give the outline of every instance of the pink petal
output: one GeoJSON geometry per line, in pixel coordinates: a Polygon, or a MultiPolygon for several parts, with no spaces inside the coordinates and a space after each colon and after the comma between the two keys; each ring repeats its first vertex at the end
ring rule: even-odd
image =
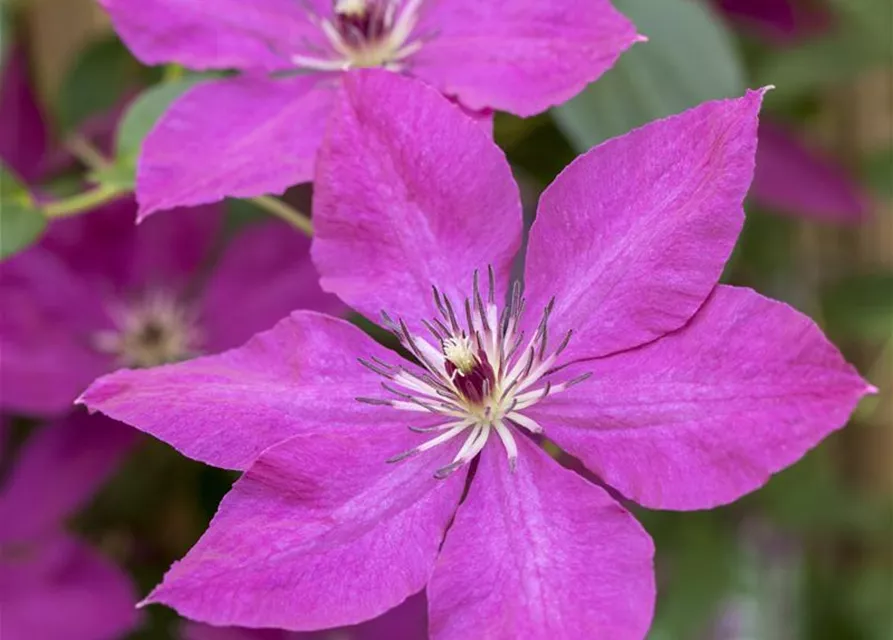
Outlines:
{"type": "MultiPolygon", "coordinates": [[[[13,46],[11,51],[5,53],[0,80],[0,160],[25,182],[34,182],[40,177],[46,157],[48,142],[48,128],[29,80],[27,62],[24,47],[13,46]]],[[[4,42],[4,48],[10,45],[4,42]]]]}
{"type": "MultiPolygon", "coordinates": [[[[319,287],[318,276],[309,256],[310,240],[281,221],[270,221],[241,230],[227,247],[205,286],[201,305],[203,312],[201,324],[205,333],[205,346],[208,351],[215,352],[239,346],[257,332],[267,329],[296,309],[308,309],[336,315],[343,315],[347,308],[334,296],[323,292],[319,287]]],[[[174,220],[174,216],[161,216],[157,219],[174,220]]]]}
{"type": "Polygon", "coordinates": [[[85,544],[62,534],[20,549],[17,557],[0,558],[0,600],[3,604],[2,628],[4,640],[103,640],[122,637],[137,626],[138,620],[134,590],[126,575],[103,556],[85,544]]]}
{"type": "Polygon", "coordinates": [[[109,12],[116,31],[139,59],[148,65],[176,62],[192,69],[256,68],[270,70],[293,68],[289,58],[302,41],[319,38],[320,30],[309,21],[307,11],[302,5],[324,5],[323,0],[252,0],[248,2],[237,0],[216,0],[209,2],[190,0],[100,0],[100,4],[109,12]]]}
{"type": "Polygon", "coordinates": [[[381,614],[417,592],[428,582],[443,535],[464,488],[465,474],[458,473],[445,480],[434,480],[434,470],[447,463],[455,451],[434,450],[393,465],[384,461],[418,442],[410,432],[383,422],[378,428],[362,428],[356,433],[317,433],[297,436],[265,452],[224,499],[207,532],[183,560],[176,564],[147,601],[167,604],[188,618],[212,624],[311,630],[357,623],[381,614]]]}
{"type": "Polygon", "coordinates": [[[401,604],[372,620],[353,626],[315,632],[291,632],[275,629],[248,629],[236,627],[216,627],[195,623],[186,624],[184,631],[184,640],[428,640],[427,627],[426,602],[425,595],[421,593],[411,597],[401,604]]]}
{"type": "Polygon", "coordinates": [[[772,474],[792,464],[833,431],[844,425],[861,397],[872,391],[810,319],[781,303],[766,299],[750,290],[719,286],[686,327],[649,345],[579,366],[593,374],[589,381],[546,400],[527,411],[544,426],[548,436],[626,496],[647,507],[666,509],[704,509],[727,503],[763,485],[772,474]]]}
{"type": "Polygon", "coordinates": [[[455,95],[466,105],[474,109],[489,108],[507,111],[524,116],[533,115],[568,100],[612,66],[621,53],[638,40],[634,25],[614,9],[608,0],[516,0],[510,3],[493,3],[476,0],[452,0],[423,5],[423,17],[416,30],[420,34],[430,34],[430,38],[409,62],[411,72],[430,82],[449,95],[455,95]]]}
{"type": "Polygon", "coordinates": [[[36,246],[0,264],[0,295],[3,301],[3,312],[0,316],[0,352],[2,359],[0,370],[0,408],[11,413],[48,417],[63,415],[69,412],[76,397],[95,377],[108,371],[112,365],[112,358],[92,350],[89,338],[98,330],[109,328],[110,322],[103,309],[103,303],[98,291],[42,246],[36,246]]]}
{"type": "Polygon", "coordinates": [[[556,638],[609,638],[613,640],[643,639],[651,620],[655,595],[652,540],[632,516],[598,487],[562,467],[528,439],[520,437],[517,469],[512,473],[501,446],[486,446],[469,492],[451,528],[428,589],[432,639],[497,638],[551,639],[556,638]]]}
{"type": "Polygon", "coordinates": [[[209,206],[177,210],[166,216],[135,225],[136,205],[132,198],[124,198],[88,213],[55,222],[41,244],[60,258],[81,278],[92,282],[105,293],[113,293],[126,296],[159,288],[181,291],[194,281],[201,266],[206,262],[221,226],[223,210],[219,207],[209,206]]]}
{"type": "Polygon", "coordinates": [[[793,136],[778,125],[763,121],[759,129],[759,142],[752,194],[755,201],[767,207],[805,217],[840,222],[858,222],[870,214],[870,205],[867,197],[841,167],[804,146],[793,136]]]}
{"type": "Polygon", "coordinates": [[[549,327],[551,335],[562,336],[571,328],[575,332],[566,355],[567,359],[601,356],[646,343],[682,326],[706,299],[716,283],[743,224],[743,201],[753,174],[757,119],[763,92],[749,92],[744,98],[706,103],[684,113],[651,124],[596,147],[573,162],[543,194],[530,236],[525,276],[529,316],[538,323],[543,308],[554,295],[556,304],[549,327]]]}
{"type": "Polygon", "coordinates": [[[485,279],[488,264],[495,268],[499,287],[504,287],[521,235],[521,208],[518,190],[504,156],[480,126],[428,86],[386,71],[370,70],[347,74],[345,97],[337,104],[320,157],[315,181],[313,258],[322,276],[321,285],[370,318],[377,319],[382,309],[411,323],[435,315],[431,287],[436,284],[459,304],[470,290],[474,269],[482,270],[485,279]]]}
{"type": "Polygon", "coordinates": [[[26,443],[0,493],[0,541],[24,541],[61,526],[62,521],[86,503],[108,478],[131,449],[136,435],[132,429],[101,416],[89,416],[80,411],[41,428],[26,443]]]}
{"type": "Polygon", "coordinates": [[[185,455],[216,466],[244,470],[261,451],[296,434],[360,428],[382,424],[410,424],[422,414],[397,411],[391,407],[367,405],[356,400],[360,396],[382,396],[381,377],[362,366],[357,359],[377,357],[394,361],[394,353],[380,346],[360,330],[345,321],[307,311],[297,311],[267,332],[258,334],[238,349],[173,365],[141,370],[122,370],[99,379],[79,398],[87,407],[127,423],[174,446],[185,455]]]}
{"type": "Polygon", "coordinates": [[[141,218],[161,209],[219,201],[226,196],[250,197],[271,193],[282,193],[288,186],[311,180],[316,152],[323,135],[324,126],[338,84],[333,77],[315,74],[277,80],[244,77],[205,82],[194,87],[172,105],[146,138],[138,164],[137,191],[141,218]]]}

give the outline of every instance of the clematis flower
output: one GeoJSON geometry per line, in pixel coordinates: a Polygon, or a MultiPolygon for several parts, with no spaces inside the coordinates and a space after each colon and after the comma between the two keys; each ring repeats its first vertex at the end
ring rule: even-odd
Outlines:
{"type": "Polygon", "coordinates": [[[427,638],[426,603],[423,594],[416,594],[402,604],[375,619],[356,626],[343,628],[332,631],[310,632],[303,633],[269,629],[257,630],[229,627],[216,627],[195,623],[188,623],[183,630],[184,640],[383,640],[423,640],[427,638]]]}
{"type": "Polygon", "coordinates": [[[175,62],[196,70],[237,68],[239,76],[200,83],[172,105],[145,141],[138,168],[137,189],[141,216],[176,206],[214,202],[227,195],[244,197],[276,192],[312,178],[315,156],[342,79],[359,67],[379,67],[424,79],[471,110],[503,110],[527,117],[569,99],[609,68],[621,53],[638,39],[633,25],[611,7],[609,0],[504,0],[496,3],[471,0],[218,0],[207,2],[175,0],[101,0],[118,33],[139,59],[147,64],[175,62]]]}
{"type": "Polygon", "coordinates": [[[529,237],[523,288],[509,284],[510,267],[522,240],[519,193],[503,154],[474,122],[430,87],[377,69],[346,77],[344,98],[337,103],[316,171],[314,256],[324,287],[370,318],[379,316],[407,352],[404,358],[342,320],[300,311],[231,352],[158,368],[118,372],[101,378],[80,398],[89,408],[134,425],[204,463],[246,471],[224,499],[207,532],[146,601],[171,605],[187,617],[214,624],[308,630],[354,624],[379,615],[426,586],[431,638],[643,638],[650,624],[654,597],[653,544],[639,524],[606,490],[557,464],[530,436],[539,434],[558,444],[614,490],[648,508],[701,509],[727,503],[756,488],[844,423],[868,386],[808,318],[753,291],[716,284],[743,223],[742,203],[753,174],[760,92],[702,106],[604,143],[573,162],[544,193],[529,237]]]}
{"type": "Polygon", "coordinates": [[[85,503],[116,467],[133,442],[135,434],[131,429],[100,416],[88,416],[81,413],[43,427],[27,441],[0,492],[0,626],[4,640],[108,640],[119,637],[136,627],[138,619],[135,590],[124,573],[108,559],[89,545],[63,530],[64,520],[85,503]]]}
{"type": "Polygon", "coordinates": [[[70,410],[74,400],[95,377],[123,366],[150,366],[237,346],[257,331],[267,328],[296,307],[338,312],[339,302],[319,289],[316,273],[309,259],[309,241],[278,221],[262,223],[236,235],[210,273],[205,270],[221,219],[219,210],[206,207],[180,211],[175,219],[150,221],[138,227],[133,224],[134,202],[127,198],[87,214],[54,222],[38,245],[0,264],[0,292],[5,304],[0,320],[0,351],[4,356],[0,372],[0,405],[7,412],[40,416],[62,415],[70,410]]]}

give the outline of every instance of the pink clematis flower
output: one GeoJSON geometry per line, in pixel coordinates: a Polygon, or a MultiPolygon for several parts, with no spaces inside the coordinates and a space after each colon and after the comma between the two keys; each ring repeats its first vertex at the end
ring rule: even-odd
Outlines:
{"type": "Polygon", "coordinates": [[[407,601],[375,619],[355,626],[332,630],[312,632],[292,632],[270,629],[256,630],[233,627],[216,627],[191,622],[185,626],[183,633],[184,640],[423,640],[427,639],[426,603],[423,593],[410,597],[407,601]]]}
{"type": "Polygon", "coordinates": [[[205,270],[221,218],[219,210],[206,207],[180,211],[176,218],[149,221],[138,227],[133,224],[134,201],[122,200],[87,214],[55,222],[38,245],[0,264],[0,292],[5,304],[0,320],[0,350],[2,354],[0,407],[9,412],[39,416],[61,415],[70,410],[74,400],[95,377],[122,366],[150,366],[237,346],[256,332],[269,327],[294,308],[309,308],[338,313],[338,299],[319,290],[318,276],[309,259],[309,241],[278,221],[261,223],[236,235],[210,273],[205,270]]]}
{"type": "Polygon", "coordinates": [[[110,474],[133,443],[135,434],[131,429],[100,416],[91,417],[81,413],[43,427],[26,443],[0,492],[0,635],[6,640],[113,640],[133,629],[138,621],[135,590],[124,573],[109,560],[85,543],[64,531],[63,521],[86,502],[110,474]]]}
{"type": "Polygon", "coordinates": [[[556,463],[530,436],[544,434],[626,497],[652,509],[701,509],[727,503],[756,488],[844,423],[868,386],[806,316],[750,291],[716,284],[743,223],[742,203],[752,178],[761,93],[710,103],[607,142],[574,161],[543,194],[526,253],[524,289],[509,285],[510,266],[522,241],[519,192],[502,153],[473,121],[430,88],[394,74],[370,69],[348,76],[321,153],[316,177],[314,257],[325,287],[369,317],[382,317],[411,358],[401,357],[342,320],[300,311],[231,352],[154,369],[116,372],[99,380],[81,398],[82,403],[157,436],[197,460],[244,471],[199,542],[146,600],[171,605],[187,617],[215,624],[309,630],[353,624],[377,616],[426,586],[431,638],[642,638],[650,625],[654,595],[651,539],[609,492],[556,463]]]}
{"type": "Polygon", "coordinates": [[[638,39],[633,25],[611,7],[609,0],[502,0],[494,3],[477,0],[190,0],[101,0],[118,32],[139,59],[148,64],[175,62],[197,70],[236,68],[243,73],[235,77],[201,83],[176,102],[147,137],[139,164],[137,188],[141,216],[175,206],[214,202],[227,195],[244,197],[276,192],[312,178],[315,157],[341,81],[353,68],[380,67],[424,79],[471,110],[503,109],[526,117],[568,100],[609,68],[621,53],[638,39]]]}

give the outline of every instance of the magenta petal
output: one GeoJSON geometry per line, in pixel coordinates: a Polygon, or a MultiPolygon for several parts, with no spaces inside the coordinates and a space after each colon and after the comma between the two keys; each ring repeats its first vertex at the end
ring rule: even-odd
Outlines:
{"type": "Polygon", "coordinates": [[[75,399],[91,380],[109,370],[113,362],[109,356],[97,353],[90,345],[90,339],[94,332],[110,327],[110,321],[103,310],[103,302],[97,291],[42,246],[36,246],[0,264],[0,297],[3,301],[3,311],[0,315],[0,352],[2,359],[0,370],[0,406],[6,412],[47,417],[63,415],[69,412],[75,399]]]}
{"type": "Polygon", "coordinates": [[[0,146],[0,160],[26,182],[33,182],[40,177],[47,151],[48,128],[42,114],[29,80],[24,47],[14,46],[6,54],[0,77],[0,146]]]}
{"type": "MultiPolygon", "coordinates": [[[[310,259],[310,240],[281,221],[269,221],[240,231],[227,247],[205,286],[201,305],[203,318],[200,323],[205,333],[204,345],[207,351],[215,352],[239,346],[254,334],[270,327],[296,309],[314,310],[334,315],[342,315],[346,309],[339,299],[322,291],[318,282],[319,277],[310,259]]],[[[160,216],[155,219],[174,220],[174,216],[160,216]]]]}
{"type": "Polygon", "coordinates": [[[394,361],[394,353],[377,344],[363,332],[347,322],[313,312],[299,311],[277,324],[273,329],[257,335],[241,347],[221,354],[152,369],[122,370],[98,379],[79,399],[89,408],[132,425],[168,443],[186,455],[218,467],[245,469],[262,450],[300,433],[363,428],[380,424],[411,424],[420,414],[397,411],[390,407],[358,403],[357,396],[382,396],[381,377],[363,367],[357,359],[377,357],[394,361]]]}
{"type": "Polygon", "coordinates": [[[311,180],[315,155],[321,141],[337,83],[331,76],[305,75],[280,80],[242,77],[205,82],[194,87],[172,105],[146,138],[138,164],[137,191],[141,218],[161,209],[219,201],[226,196],[247,197],[283,192],[288,186],[311,180]]]}
{"type": "Polygon", "coordinates": [[[596,147],[573,162],[543,194],[530,236],[525,275],[528,307],[535,323],[553,295],[557,301],[549,328],[558,337],[572,329],[575,333],[567,352],[566,359],[597,357],[643,344],[682,326],[710,294],[736,241],[744,219],[742,204],[753,174],[757,120],[763,92],[749,92],[744,98],[706,103],[684,113],[651,124],[596,147]]]}
{"type": "Polygon", "coordinates": [[[64,534],[58,534],[49,539],[23,547],[18,557],[0,559],[0,601],[2,605],[2,640],[104,640],[122,637],[136,626],[139,618],[134,590],[125,573],[92,548],[64,534]]]}
{"type": "Polygon", "coordinates": [[[763,485],[771,474],[792,464],[830,433],[844,425],[861,397],[872,390],[826,339],[812,321],[786,305],[762,297],[751,290],[719,286],[687,326],[647,346],[579,365],[593,374],[590,380],[533,406],[528,413],[543,425],[548,436],[624,495],[647,507],[666,509],[700,509],[725,504],[763,485]]]}
{"type": "Polygon", "coordinates": [[[528,117],[571,98],[613,65],[619,55],[638,39],[634,25],[614,9],[608,0],[516,0],[510,3],[473,0],[451,0],[424,6],[422,19],[417,29],[419,33],[432,32],[432,37],[410,61],[410,71],[430,82],[449,95],[454,95],[472,109],[493,108],[528,117]]]}
{"type": "Polygon", "coordinates": [[[297,436],[265,452],[236,485],[222,503],[208,530],[183,560],[175,564],[147,601],[167,604],[188,618],[211,624],[310,630],[355,624],[386,612],[426,585],[446,528],[462,493],[466,474],[457,473],[445,480],[434,480],[434,470],[448,462],[455,451],[434,450],[393,465],[384,460],[418,443],[410,432],[384,423],[376,429],[365,429],[357,433],[319,433],[297,436]]]}
{"type": "Polygon", "coordinates": [[[428,589],[431,636],[433,640],[476,638],[523,638],[532,640],[562,638],[609,638],[613,640],[641,640],[650,626],[655,596],[652,541],[636,520],[603,490],[561,466],[527,438],[520,437],[517,467],[512,473],[502,447],[488,445],[482,453],[476,475],[448,535],[428,589]]]}
{"type": "Polygon", "coordinates": [[[756,202],[781,212],[796,214],[801,216],[838,222],[858,222],[870,213],[868,198],[842,168],[804,146],[794,137],[778,125],[764,121],[760,125],[756,167],[753,184],[752,195],[756,202]]]}
{"type": "Polygon", "coordinates": [[[519,194],[504,156],[480,125],[428,86],[387,71],[371,70],[347,74],[345,97],[337,104],[317,168],[314,205],[315,235],[312,254],[322,276],[322,286],[367,316],[376,320],[383,309],[412,323],[435,314],[431,286],[437,285],[458,303],[469,293],[474,269],[481,269],[485,279],[488,264],[494,266],[499,288],[504,288],[521,236],[521,208],[519,194]]]}
{"type": "Polygon", "coordinates": [[[101,416],[89,416],[81,411],[66,418],[42,427],[24,446],[0,494],[0,541],[24,541],[61,526],[63,520],[87,502],[117,467],[134,443],[136,434],[132,429],[101,416]]]}
{"type": "MultiPolygon", "coordinates": [[[[290,56],[302,41],[318,37],[320,32],[308,19],[307,11],[296,0],[215,0],[211,2],[188,0],[100,0],[100,4],[109,12],[116,31],[141,61],[149,65],[177,62],[193,69],[259,68],[270,70],[291,68],[290,56]]],[[[321,5],[321,0],[314,0],[313,4],[321,5]]]]}

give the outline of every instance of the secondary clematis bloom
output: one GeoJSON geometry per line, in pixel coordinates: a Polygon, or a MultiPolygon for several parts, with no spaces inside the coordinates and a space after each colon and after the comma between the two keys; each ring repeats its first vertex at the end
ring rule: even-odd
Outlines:
{"type": "Polygon", "coordinates": [[[101,0],[119,34],[138,58],[147,64],[175,62],[196,70],[237,68],[240,76],[200,83],[172,105],[145,141],[138,168],[137,189],[141,216],[175,206],[214,202],[227,195],[244,197],[282,191],[288,186],[312,179],[314,162],[342,78],[358,67],[380,67],[424,79],[471,110],[503,110],[527,117],[572,97],[609,68],[621,53],[638,39],[633,25],[604,0],[502,0],[495,2],[476,0],[216,0],[209,2],[174,0],[101,0]]]}
{"type": "Polygon", "coordinates": [[[173,219],[151,220],[137,227],[133,222],[135,203],[127,198],[92,212],[53,223],[38,245],[0,264],[0,292],[5,304],[0,323],[0,351],[4,356],[0,374],[0,405],[7,412],[39,416],[61,415],[69,411],[75,399],[97,376],[123,366],[150,366],[237,346],[257,331],[267,328],[296,307],[339,312],[337,299],[321,291],[309,254],[309,241],[278,221],[265,222],[238,233],[210,271],[205,271],[221,220],[220,210],[208,207],[183,210],[173,219]]]}
{"type": "Polygon", "coordinates": [[[609,492],[554,462],[530,436],[543,434],[624,496],[652,509],[701,509],[727,503],[756,488],[844,423],[868,386],[806,316],[748,290],[716,284],[743,223],[742,203],[752,177],[761,93],[707,104],[606,142],[572,163],[543,194],[526,253],[524,289],[509,285],[510,266],[522,241],[519,193],[503,154],[474,122],[432,89],[396,75],[369,69],[348,77],[321,152],[316,176],[314,257],[325,287],[368,317],[382,317],[410,356],[405,359],[346,322],[313,312],[297,312],[235,351],[150,370],[117,372],[96,381],[80,401],[156,436],[198,461],[246,471],[223,501],[207,532],[148,598],[205,623],[307,630],[347,625],[377,616],[426,586],[431,638],[643,638],[650,624],[654,595],[651,539],[609,492]]]}
{"type": "Polygon", "coordinates": [[[183,630],[183,640],[383,640],[423,640],[427,639],[426,603],[423,593],[410,597],[407,601],[375,619],[355,626],[323,631],[309,632],[292,632],[270,629],[257,630],[231,627],[216,627],[195,623],[188,623],[183,630]]]}
{"type": "Polygon", "coordinates": [[[124,573],[109,560],[85,543],[63,530],[64,520],[84,504],[115,469],[134,441],[133,430],[100,416],[88,416],[82,413],[42,427],[26,442],[0,491],[0,625],[3,640],[108,640],[121,637],[136,626],[138,620],[135,590],[124,573]]]}

